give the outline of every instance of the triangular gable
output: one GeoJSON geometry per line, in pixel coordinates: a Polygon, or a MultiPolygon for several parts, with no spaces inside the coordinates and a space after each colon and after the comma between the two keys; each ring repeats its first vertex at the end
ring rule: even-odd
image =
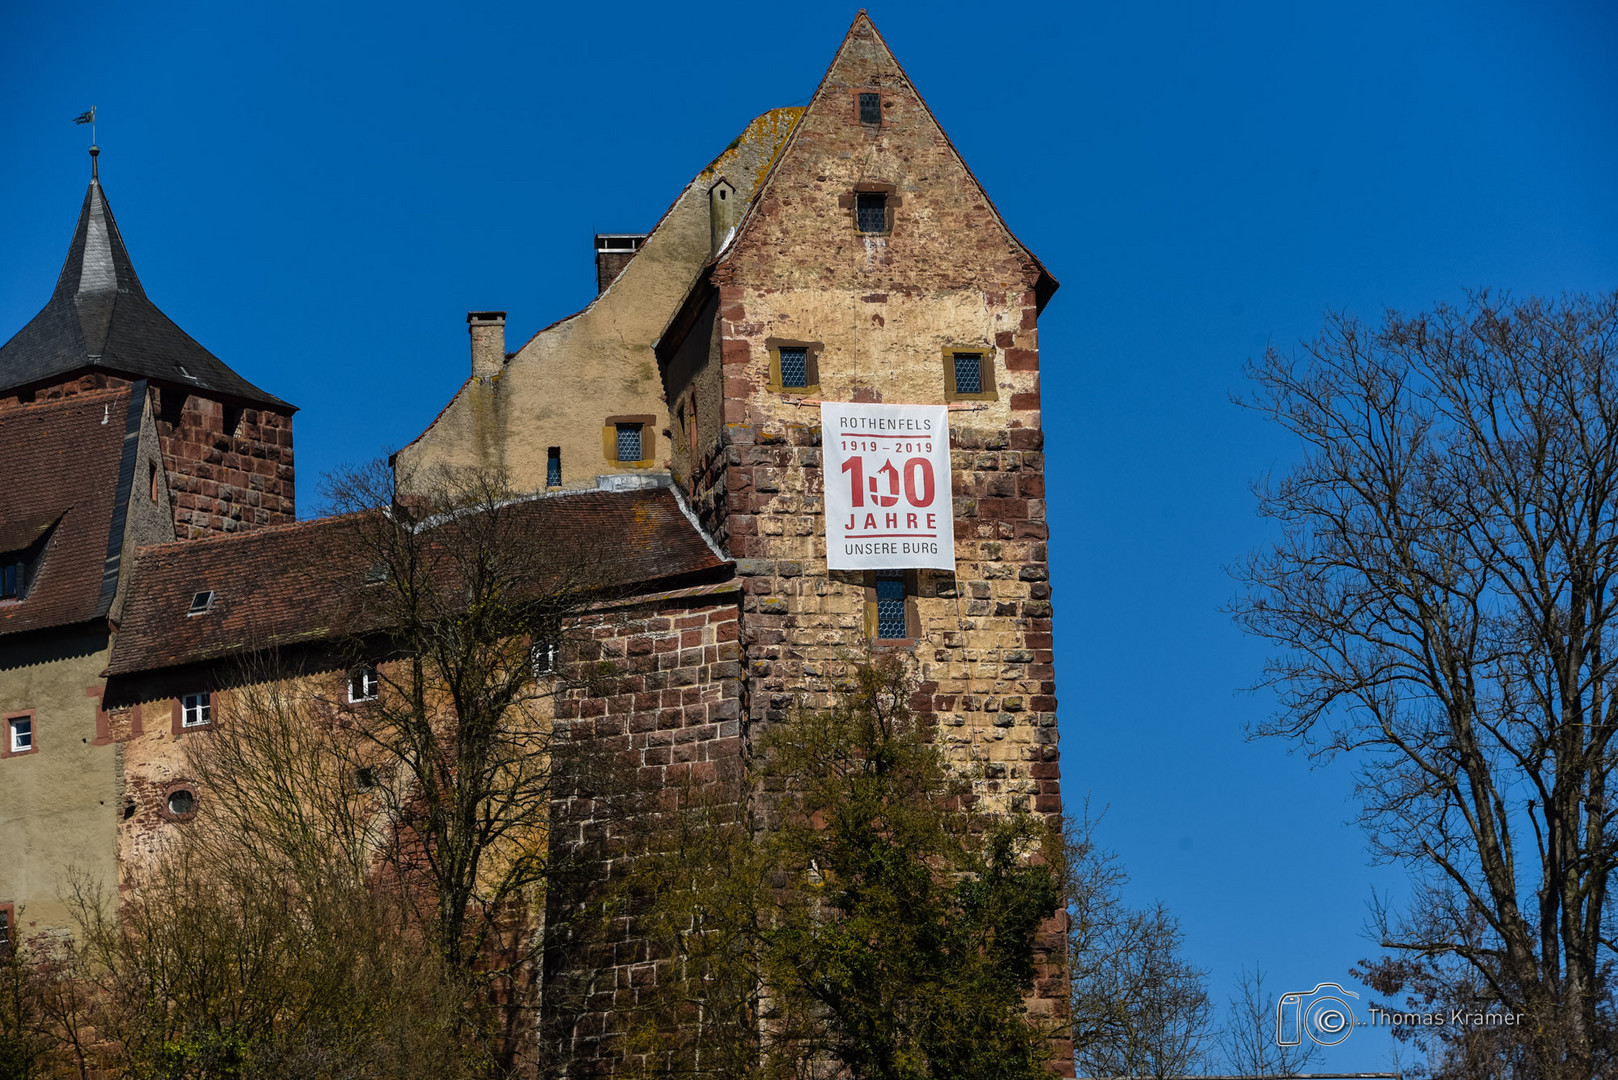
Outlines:
{"type": "MultiPolygon", "coordinates": [[[[793,218],[820,238],[850,247],[864,244],[851,225],[850,194],[855,187],[894,185],[895,247],[902,249],[907,237],[913,242],[941,241],[958,260],[993,261],[1034,288],[1041,308],[1057,284],[1035,255],[1015,236],[863,9],[856,17],[803,114],[766,175],[730,243],[717,259],[716,278],[723,285],[750,266],[772,270],[776,276],[790,271],[796,241],[789,223],[793,218]],[[883,129],[879,134],[859,122],[857,94],[862,88],[883,94],[883,129]],[[998,259],[983,234],[987,229],[1005,248],[998,259]]],[[[980,280],[1005,279],[990,267],[976,266],[980,280]]],[[[905,275],[916,285],[915,265],[910,266],[905,275]]]]}

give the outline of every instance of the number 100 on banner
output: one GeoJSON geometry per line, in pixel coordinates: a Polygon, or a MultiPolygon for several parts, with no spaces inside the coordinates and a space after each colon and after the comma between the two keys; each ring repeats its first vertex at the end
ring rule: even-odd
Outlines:
{"type": "Polygon", "coordinates": [[[821,408],[828,569],[896,569],[926,567],[954,570],[954,533],[947,412],[944,406],[823,403],[821,408]]]}

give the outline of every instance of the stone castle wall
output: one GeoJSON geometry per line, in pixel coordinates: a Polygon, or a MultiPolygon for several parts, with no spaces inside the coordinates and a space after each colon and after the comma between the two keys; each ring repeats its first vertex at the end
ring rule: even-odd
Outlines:
{"type": "MultiPolygon", "coordinates": [[[[180,540],[256,527],[296,521],[292,415],[265,408],[231,405],[177,388],[151,387],[150,391],[174,516],[175,534],[180,540]]],[[[28,392],[28,400],[51,400],[90,391],[131,385],[131,379],[96,371],[28,392]]],[[[21,402],[16,393],[0,397],[0,409],[21,402]]]]}

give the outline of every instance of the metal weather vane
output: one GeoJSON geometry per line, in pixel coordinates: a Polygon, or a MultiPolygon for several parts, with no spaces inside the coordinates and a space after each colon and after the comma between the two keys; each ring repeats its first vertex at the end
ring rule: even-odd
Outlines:
{"type": "Polygon", "coordinates": [[[74,123],[80,125],[89,123],[92,127],[92,145],[95,145],[95,131],[96,107],[92,105],[91,109],[74,118],[74,123]]]}

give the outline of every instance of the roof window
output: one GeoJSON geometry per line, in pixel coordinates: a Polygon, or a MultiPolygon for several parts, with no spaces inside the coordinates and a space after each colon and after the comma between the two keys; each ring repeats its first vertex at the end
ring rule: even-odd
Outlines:
{"type": "Polygon", "coordinates": [[[209,613],[214,605],[215,594],[212,590],[195,592],[187,616],[195,616],[209,613]]]}
{"type": "Polygon", "coordinates": [[[21,557],[21,553],[7,553],[0,556],[0,599],[21,599],[25,588],[25,563],[21,557]]]}

